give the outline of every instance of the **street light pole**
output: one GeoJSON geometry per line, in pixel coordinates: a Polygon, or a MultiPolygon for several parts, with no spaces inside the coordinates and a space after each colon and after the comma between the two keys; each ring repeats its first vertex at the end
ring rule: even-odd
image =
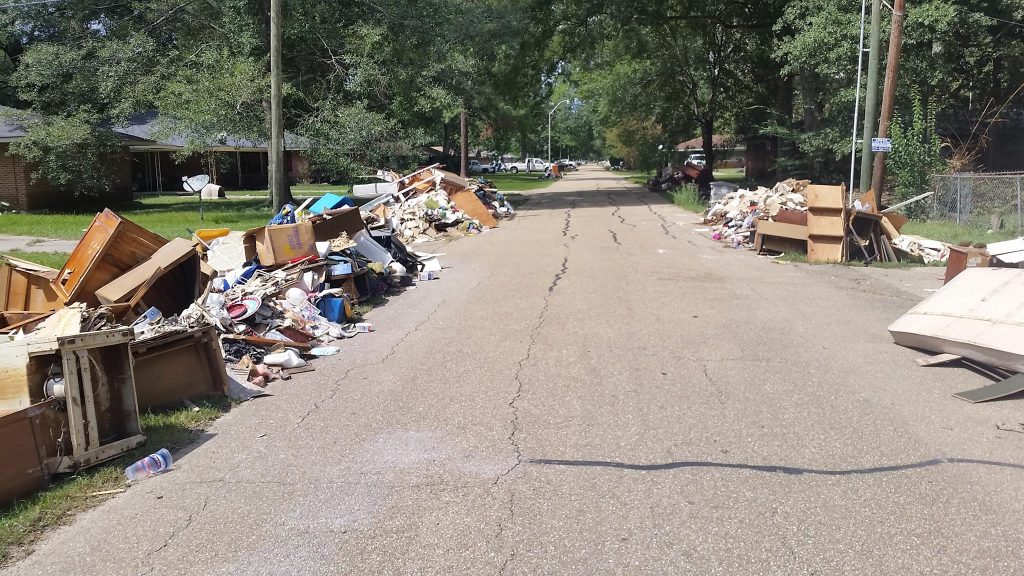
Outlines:
{"type": "Polygon", "coordinates": [[[557,109],[560,105],[569,103],[569,100],[562,100],[555,105],[551,110],[548,115],[548,165],[551,166],[551,129],[552,115],[557,109]]]}

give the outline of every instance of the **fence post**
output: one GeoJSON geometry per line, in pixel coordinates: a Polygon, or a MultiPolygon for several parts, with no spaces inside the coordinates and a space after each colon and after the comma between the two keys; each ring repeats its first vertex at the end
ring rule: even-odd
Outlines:
{"type": "Polygon", "coordinates": [[[1021,180],[1021,176],[1018,175],[1016,178],[1017,204],[1018,224],[1018,231],[1024,230],[1024,214],[1022,214],[1022,199],[1021,180]]]}
{"type": "Polygon", "coordinates": [[[957,212],[956,221],[958,225],[961,224],[961,204],[962,200],[961,187],[961,178],[958,173],[956,176],[957,202],[957,212]]]}

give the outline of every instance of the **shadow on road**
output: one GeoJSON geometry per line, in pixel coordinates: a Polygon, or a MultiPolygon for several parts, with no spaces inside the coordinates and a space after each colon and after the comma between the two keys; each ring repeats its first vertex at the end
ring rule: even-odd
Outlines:
{"type": "Polygon", "coordinates": [[[848,476],[876,474],[928,468],[948,464],[971,464],[1020,470],[1024,470],[1023,464],[964,458],[938,458],[929,460],[905,464],[845,470],[833,470],[736,463],[724,463],[705,461],[681,461],[656,464],[641,464],[610,461],[580,460],[534,459],[527,460],[529,464],[574,467],[612,468],[636,471],[661,471],[691,468],[708,468],[735,469],[769,473],[778,473],[792,475],[848,476]]]}
{"type": "Polygon", "coordinates": [[[606,207],[620,207],[667,206],[673,204],[663,196],[644,190],[597,190],[554,192],[540,192],[524,194],[526,201],[518,208],[519,212],[542,210],[563,210],[571,208],[606,207]]]}

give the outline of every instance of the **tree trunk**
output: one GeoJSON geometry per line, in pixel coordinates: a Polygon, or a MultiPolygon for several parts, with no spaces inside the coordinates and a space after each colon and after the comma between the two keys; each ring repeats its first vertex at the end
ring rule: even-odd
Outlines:
{"type": "Polygon", "coordinates": [[[701,129],[704,153],[707,167],[713,169],[715,159],[714,142],[714,124],[713,120],[707,120],[702,123],[701,129]]]}
{"type": "Polygon", "coordinates": [[[468,145],[468,114],[466,110],[463,110],[460,114],[460,176],[464,178],[468,177],[468,158],[469,154],[468,145]]]}

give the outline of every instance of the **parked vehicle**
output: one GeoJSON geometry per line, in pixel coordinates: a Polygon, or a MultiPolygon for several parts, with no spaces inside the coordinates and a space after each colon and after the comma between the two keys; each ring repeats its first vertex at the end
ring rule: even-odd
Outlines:
{"type": "Polygon", "coordinates": [[[688,156],[686,162],[702,168],[706,166],[706,155],[703,153],[693,153],[688,156]]]}
{"type": "Polygon", "coordinates": [[[468,173],[473,174],[485,174],[494,173],[494,168],[493,163],[487,164],[482,164],[477,160],[470,160],[468,164],[468,173]]]}
{"type": "Polygon", "coordinates": [[[561,171],[576,171],[578,168],[576,163],[568,159],[562,159],[557,161],[558,166],[561,171]]]}
{"type": "Polygon", "coordinates": [[[522,162],[513,162],[506,165],[510,173],[516,174],[522,171],[528,172],[545,171],[549,164],[540,158],[528,158],[522,162]]]}

